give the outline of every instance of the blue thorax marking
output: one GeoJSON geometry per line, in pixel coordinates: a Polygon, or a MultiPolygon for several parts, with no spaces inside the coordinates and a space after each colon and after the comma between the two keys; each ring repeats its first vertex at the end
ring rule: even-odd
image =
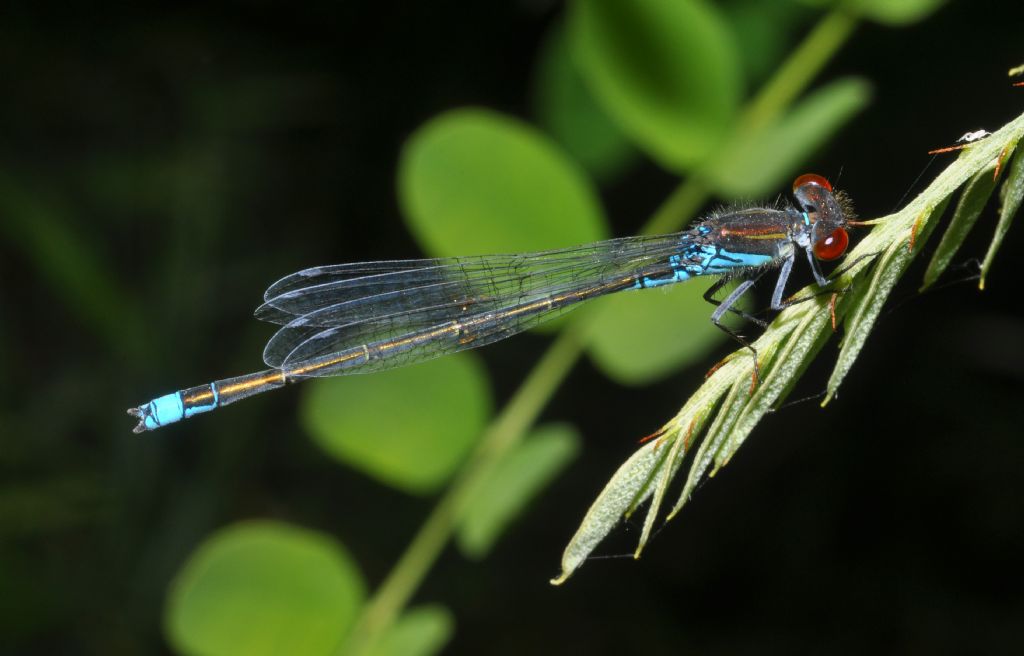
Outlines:
{"type": "Polygon", "coordinates": [[[726,273],[732,269],[756,267],[771,262],[772,256],[763,254],[738,252],[734,252],[724,249],[720,249],[712,245],[705,245],[694,250],[692,256],[699,258],[699,270],[692,275],[719,274],[726,273]]]}
{"type": "Polygon", "coordinates": [[[709,264],[708,269],[731,269],[739,267],[755,267],[760,266],[772,260],[770,255],[750,253],[734,252],[722,249],[718,254],[711,258],[711,262],[722,261],[724,264],[709,264]]]}
{"type": "Polygon", "coordinates": [[[722,274],[734,269],[758,267],[772,261],[771,255],[753,253],[733,252],[708,244],[691,243],[686,244],[683,253],[670,256],[668,262],[672,269],[672,275],[667,277],[659,277],[645,276],[637,280],[632,289],[652,288],[685,281],[696,276],[722,274]]]}
{"type": "Polygon", "coordinates": [[[807,212],[803,212],[802,215],[806,226],[810,226],[811,224],[809,216],[807,212]]]}

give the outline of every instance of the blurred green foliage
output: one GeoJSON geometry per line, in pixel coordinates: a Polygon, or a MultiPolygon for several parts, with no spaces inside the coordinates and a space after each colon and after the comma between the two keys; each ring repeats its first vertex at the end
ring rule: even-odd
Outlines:
{"type": "Polygon", "coordinates": [[[581,448],[581,439],[575,428],[564,423],[539,427],[506,455],[473,497],[463,515],[456,536],[461,551],[469,557],[479,559],[487,555],[505,529],[561,470],[571,462],[581,448]]]}
{"type": "Polygon", "coordinates": [[[608,237],[608,229],[593,183],[584,175],[583,170],[538,130],[511,117],[487,110],[466,109],[451,111],[429,121],[412,135],[403,151],[399,167],[398,194],[407,223],[426,253],[435,256],[522,252],[567,247],[608,237]]]}
{"type": "Polygon", "coordinates": [[[453,634],[455,627],[455,622],[451,612],[441,605],[424,605],[412,608],[400,617],[370,652],[371,656],[430,656],[441,652],[453,634]]]}
{"type": "Polygon", "coordinates": [[[169,593],[166,622],[170,640],[183,653],[212,655],[249,654],[329,654],[339,644],[354,621],[365,596],[365,584],[354,560],[332,538],[281,523],[261,521],[233,525],[208,538],[183,567],[169,593]]]}
{"type": "Polygon", "coordinates": [[[362,470],[381,481],[406,491],[421,494],[436,490],[445,483],[462,462],[490,418],[493,403],[486,374],[477,356],[472,353],[459,353],[416,366],[406,367],[364,376],[343,376],[310,384],[302,406],[302,422],[312,437],[325,451],[341,461],[362,470]]]}
{"type": "Polygon", "coordinates": [[[782,117],[755,130],[741,133],[727,143],[704,172],[710,185],[724,196],[732,198],[751,198],[770,193],[772,189],[784,188],[792,173],[844,125],[867,106],[870,96],[868,84],[859,78],[846,78],[831,82],[810,94],[782,117]]]}
{"type": "Polygon", "coordinates": [[[948,0],[801,0],[806,4],[816,7],[825,8],[835,8],[856,14],[864,18],[884,24],[896,26],[905,26],[926,18],[948,0]]]}
{"type": "Polygon", "coordinates": [[[571,157],[580,163],[598,181],[613,180],[638,160],[638,151],[628,137],[594,97],[571,57],[564,22],[558,21],[550,28],[538,57],[535,73],[535,112],[539,123],[571,157]]]}
{"type": "Polygon", "coordinates": [[[574,59],[594,94],[610,114],[644,151],[670,170],[683,171],[712,152],[726,134],[739,108],[742,84],[737,44],[719,12],[711,5],[700,0],[674,2],[613,0],[604,2],[581,1],[570,5],[569,36],[574,59]]]}

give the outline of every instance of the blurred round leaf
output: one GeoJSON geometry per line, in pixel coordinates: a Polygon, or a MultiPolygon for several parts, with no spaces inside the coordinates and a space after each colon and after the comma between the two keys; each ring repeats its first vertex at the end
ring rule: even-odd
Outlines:
{"type": "Polygon", "coordinates": [[[171,585],[164,621],[169,640],[179,653],[208,655],[263,654],[331,654],[347,633],[363,602],[366,590],[357,566],[339,543],[318,533],[277,522],[261,521],[236,524],[209,537],[192,555],[171,585]]]}
{"type": "Polygon", "coordinates": [[[382,636],[371,651],[372,656],[431,656],[440,652],[453,634],[455,622],[451,612],[445,607],[438,605],[425,605],[411,609],[403,614],[382,636]]]}
{"type": "Polygon", "coordinates": [[[567,424],[556,424],[539,428],[505,455],[492,474],[477,490],[466,510],[458,529],[457,540],[461,551],[470,558],[481,558],[486,555],[506,528],[544,487],[567,466],[579,451],[581,440],[575,428],[567,424]]]}
{"type": "Polygon", "coordinates": [[[569,17],[570,46],[577,66],[601,103],[643,149],[665,166],[678,172],[700,161],[715,148],[733,123],[741,92],[740,60],[733,37],[712,6],[700,0],[580,0],[572,5],[569,17]]]}
{"type": "Polygon", "coordinates": [[[700,280],[664,288],[621,293],[595,301],[594,318],[590,325],[589,351],[593,360],[610,377],[620,383],[636,385],[646,384],[671,373],[680,367],[704,358],[711,348],[729,337],[708,320],[714,308],[701,297],[713,280],[704,281],[700,280]]]}
{"type": "Polygon", "coordinates": [[[821,7],[838,7],[845,11],[849,11],[880,23],[898,26],[917,22],[926,18],[948,0],[802,0],[805,4],[821,7]]]}
{"type": "Polygon", "coordinates": [[[411,137],[402,151],[398,177],[400,202],[409,227],[425,251],[434,256],[519,252],[562,247],[603,239],[608,232],[598,197],[589,179],[548,137],[521,121],[484,109],[460,109],[440,115],[419,128],[411,137]]]}
{"type": "Polygon", "coordinates": [[[721,8],[731,28],[737,42],[743,44],[739,51],[748,83],[754,83],[765,79],[773,72],[785,55],[794,34],[811,12],[797,3],[787,1],[737,0],[728,3],[721,8]]]}
{"type": "Polygon", "coordinates": [[[870,86],[861,78],[846,78],[833,82],[811,94],[780,119],[754,132],[741,136],[727,146],[704,173],[706,182],[722,196],[728,198],[747,198],[759,196],[779,190],[816,149],[820,147],[849,120],[866,106],[870,99],[870,86]]]}
{"type": "Polygon", "coordinates": [[[461,462],[486,424],[493,407],[487,374],[475,354],[458,353],[416,365],[365,375],[344,376],[317,381],[308,385],[302,408],[302,423],[319,445],[332,456],[388,484],[412,493],[427,493],[443,485],[461,462]]]}
{"type": "Polygon", "coordinates": [[[637,159],[637,153],[628,138],[596,101],[584,83],[570,56],[564,24],[559,22],[551,28],[541,50],[535,75],[537,116],[543,128],[550,134],[581,164],[598,180],[609,180],[615,178],[631,163],[637,159]]]}

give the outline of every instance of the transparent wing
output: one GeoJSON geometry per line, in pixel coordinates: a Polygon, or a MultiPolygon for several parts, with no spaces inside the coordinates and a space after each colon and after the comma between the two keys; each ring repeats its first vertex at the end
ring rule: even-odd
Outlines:
{"type": "Polygon", "coordinates": [[[360,263],[311,268],[285,277],[266,290],[265,303],[256,311],[257,318],[282,325],[266,346],[263,359],[270,366],[285,369],[293,376],[324,376],[381,370],[488,344],[530,328],[590,298],[634,286],[638,276],[672,275],[668,257],[680,251],[682,234],[653,237],[629,237],[565,249],[525,254],[360,263]]]}

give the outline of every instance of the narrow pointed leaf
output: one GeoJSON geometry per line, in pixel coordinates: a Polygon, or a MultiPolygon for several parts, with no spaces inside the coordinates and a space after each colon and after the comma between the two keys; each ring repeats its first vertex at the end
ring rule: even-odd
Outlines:
{"type": "Polygon", "coordinates": [[[810,364],[827,341],[831,337],[830,316],[827,296],[809,302],[798,324],[794,326],[792,333],[775,357],[765,381],[757,389],[746,405],[720,449],[715,454],[716,469],[724,466],[728,463],[763,416],[781,401],[810,364]]]}
{"type": "MultiPolygon", "coordinates": [[[[731,386],[726,377],[716,375],[707,380],[691,398],[672,422],[672,428],[664,437],[645,443],[617,470],[588,510],[580,526],[563,552],[561,574],[550,582],[555,585],[563,584],[582,564],[593,550],[623,517],[628,517],[656,491],[656,486],[664,468],[678,469],[685,449],[677,450],[678,460],[673,463],[669,458],[671,439],[684,439],[687,429],[693,424],[692,440],[696,440],[706,419],[731,386]]],[[[738,365],[734,362],[728,362],[718,372],[727,372],[738,365]]]]}
{"type": "MultiPolygon", "coordinates": [[[[723,401],[718,413],[711,424],[696,453],[685,483],[678,499],[668,515],[669,520],[676,515],[693,493],[697,485],[714,462],[714,456],[728,434],[728,428],[738,417],[748,394],[748,384],[741,376],[733,379],[729,388],[729,392],[723,401]]],[[[719,372],[720,377],[726,378],[723,372],[719,372]]]]}
{"type": "Polygon", "coordinates": [[[826,403],[833,396],[862,349],[883,306],[895,285],[917,255],[950,201],[951,193],[933,207],[924,211],[919,217],[913,249],[908,241],[893,241],[879,257],[871,276],[867,291],[858,305],[850,309],[846,322],[846,331],[838,359],[827,385],[826,403]]]}
{"type": "Polygon", "coordinates": [[[983,262],[979,286],[983,289],[991,266],[1004,238],[1017,214],[1024,196],[1024,151],[1015,156],[1009,172],[1000,192],[1001,207],[999,220],[992,240],[983,262]]]}
{"type": "Polygon", "coordinates": [[[564,551],[561,562],[561,574],[550,582],[555,586],[565,582],[574,571],[580,567],[592,551],[619,522],[627,509],[633,505],[639,492],[649,485],[653,472],[665,464],[667,450],[660,447],[655,440],[642,446],[618,469],[590,507],[579,527],[564,551]]]}
{"type": "Polygon", "coordinates": [[[952,218],[930,261],[923,278],[921,292],[933,285],[947,268],[986,205],[995,187],[995,180],[993,174],[994,165],[974,176],[966,186],[960,197],[952,218]]]}
{"type": "Polygon", "coordinates": [[[685,436],[679,435],[669,444],[662,445],[663,449],[668,449],[665,465],[659,469],[653,480],[656,484],[651,502],[647,512],[642,530],[634,556],[638,559],[651,534],[670,483],[674,476],[676,463],[684,457],[688,441],[685,436]]]}

